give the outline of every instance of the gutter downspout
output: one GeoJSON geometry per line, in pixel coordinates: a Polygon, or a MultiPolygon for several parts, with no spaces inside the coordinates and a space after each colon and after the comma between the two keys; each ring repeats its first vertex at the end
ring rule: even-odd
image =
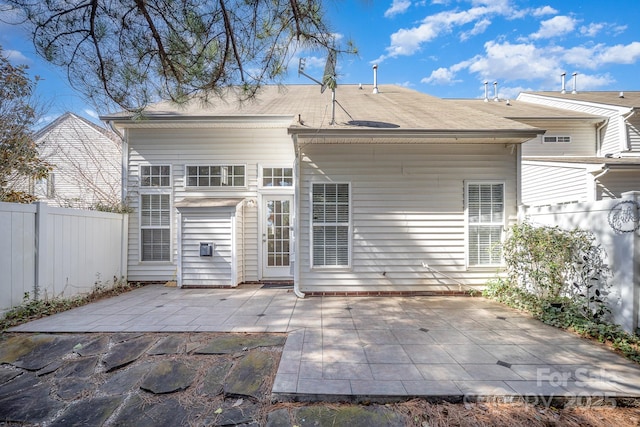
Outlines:
{"type": "Polygon", "coordinates": [[[294,210],[295,215],[294,222],[294,263],[294,269],[293,273],[294,279],[294,285],[293,290],[295,295],[299,298],[305,298],[305,294],[299,289],[300,265],[300,260],[298,259],[300,252],[300,220],[299,216],[300,198],[300,191],[301,187],[300,182],[300,149],[298,145],[297,136],[294,134],[294,149],[295,153],[294,166],[294,179],[295,183],[294,192],[294,210]]]}
{"type": "MultiPolygon", "coordinates": [[[[122,206],[126,206],[126,202],[128,195],[128,143],[126,135],[120,132],[116,127],[112,119],[107,122],[107,124],[114,133],[120,137],[122,143],[121,164],[121,202],[122,206]]],[[[129,222],[129,214],[123,214],[123,222],[121,236],[121,275],[125,282],[128,281],[128,244],[129,222]]]]}
{"type": "Polygon", "coordinates": [[[627,121],[635,114],[636,110],[634,109],[626,115],[622,115],[625,131],[626,151],[631,151],[632,147],[631,148],[631,143],[627,129],[627,125],[631,124],[627,121]]]}
{"type": "Polygon", "coordinates": [[[596,152],[598,156],[602,156],[602,131],[604,127],[608,124],[609,120],[610,119],[605,119],[601,124],[596,127],[596,152]]]}
{"type": "Polygon", "coordinates": [[[604,167],[601,172],[596,175],[592,178],[593,186],[593,200],[596,201],[597,199],[597,180],[601,177],[608,173],[611,169],[607,166],[604,166],[604,167]]]}

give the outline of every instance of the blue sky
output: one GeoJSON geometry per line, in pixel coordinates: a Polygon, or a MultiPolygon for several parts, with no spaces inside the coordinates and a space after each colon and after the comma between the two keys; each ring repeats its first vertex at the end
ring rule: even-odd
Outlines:
{"type": "MultiPolygon", "coordinates": [[[[352,40],[358,48],[358,55],[343,55],[338,58],[338,84],[356,84],[371,85],[373,80],[372,65],[378,64],[378,84],[398,84],[442,98],[475,98],[484,96],[484,81],[489,81],[492,95],[494,81],[498,82],[499,95],[503,98],[515,98],[519,92],[533,90],[561,90],[560,73],[567,72],[567,89],[573,86],[572,73],[577,72],[577,90],[639,91],[640,63],[640,25],[636,22],[640,12],[640,0],[523,1],[513,0],[325,0],[325,6],[330,25],[339,41],[352,40]]],[[[31,73],[45,78],[37,85],[40,99],[49,104],[49,121],[68,110],[89,118],[97,118],[97,109],[84,101],[66,82],[63,70],[57,70],[36,56],[28,35],[18,28],[0,24],[0,43],[13,62],[28,64],[31,73]]],[[[306,73],[321,78],[325,58],[311,52],[299,52],[291,61],[287,83],[310,83],[296,72],[300,55],[306,58],[306,73]]]]}

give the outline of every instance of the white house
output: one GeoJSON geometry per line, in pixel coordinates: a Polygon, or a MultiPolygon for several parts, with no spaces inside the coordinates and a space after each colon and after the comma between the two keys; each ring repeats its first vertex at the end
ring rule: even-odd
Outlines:
{"type": "Polygon", "coordinates": [[[35,138],[41,158],[52,164],[53,168],[48,178],[31,184],[30,193],[52,206],[82,208],[90,208],[99,203],[110,205],[117,205],[121,199],[122,148],[120,138],[108,129],[99,126],[77,115],[67,112],[37,132],[35,138]]]}
{"type": "Polygon", "coordinates": [[[126,199],[135,212],[130,216],[128,278],[133,281],[177,281],[179,286],[234,286],[242,282],[293,280],[296,294],[384,294],[455,290],[482,285],[501,267],[500,243],[505,226],[516,221],[520,199],[519,176],[521,143],[540,137],[543,129],[400,87],[383,85],[376,88],[347,85],[337,87],[335,97],[313,85],[265,86],[254,101],[238,104],[228,100],[217,100],[210,106],[194,102],[182,107],[165,104],[154,105],[140,120],[124,113],[101,117],[124,135],[126,159],[126,199]]]}
{"type": "Polygon", "coordinates": [[[525,123],[543,127],[548,130],[541,140],[525,144],[523,148],[523,189],[526,195],[523,201],[530,205],[591,201],[620,198],[622,193],[640,189],[640,116],[636,115],[640,107],[640,92],[560,92],[525,92],[518,95],[518,102],[528,104],[537,108],[551,107],[563,111],[566,116],[565,125],[554,127],[548,117],[537,120],[520,120],[525,123]],[[590,125],[588,116],[592,116],[590,125]]]}

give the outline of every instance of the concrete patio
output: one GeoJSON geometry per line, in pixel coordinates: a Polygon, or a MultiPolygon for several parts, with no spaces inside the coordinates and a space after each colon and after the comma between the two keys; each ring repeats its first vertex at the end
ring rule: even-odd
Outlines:
{"type": "Polygon", "coordinates": [[[158,285],[149,285],[124,294],[12,328],[11,332],[284,332],[288,335],[272,391],[275,397],[284,400],[396,400],[412,397],[445,398],[450,400],[499,398],[503,400],[522,397],[542,403],[549,398],[565,398],[582,404],[627,397],[640,397],[640,367],[600,345],[551,327],[520,313],[480,297],[316,297],[297,299],[290,289],[264,288],[259,285],[243,285],[235,289],[180,289],[158,285]]]}

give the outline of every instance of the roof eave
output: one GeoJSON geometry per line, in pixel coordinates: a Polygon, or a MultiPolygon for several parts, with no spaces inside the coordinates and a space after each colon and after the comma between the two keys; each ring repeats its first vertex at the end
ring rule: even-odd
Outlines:
{"type": "Polygon", "coordinates": [[[295,135],[298,139],[306,142],[327,143],[376,143],[395,142],[434,143],[445,142],[468,143],[523,143],[544,134],[545,130],[535,128],[527,129],[462,130],[422,129],[359,129],[355,128],[341,129],[334,128],[322,129],[290,127],[288,131],[290,135],[295,135]]]}

